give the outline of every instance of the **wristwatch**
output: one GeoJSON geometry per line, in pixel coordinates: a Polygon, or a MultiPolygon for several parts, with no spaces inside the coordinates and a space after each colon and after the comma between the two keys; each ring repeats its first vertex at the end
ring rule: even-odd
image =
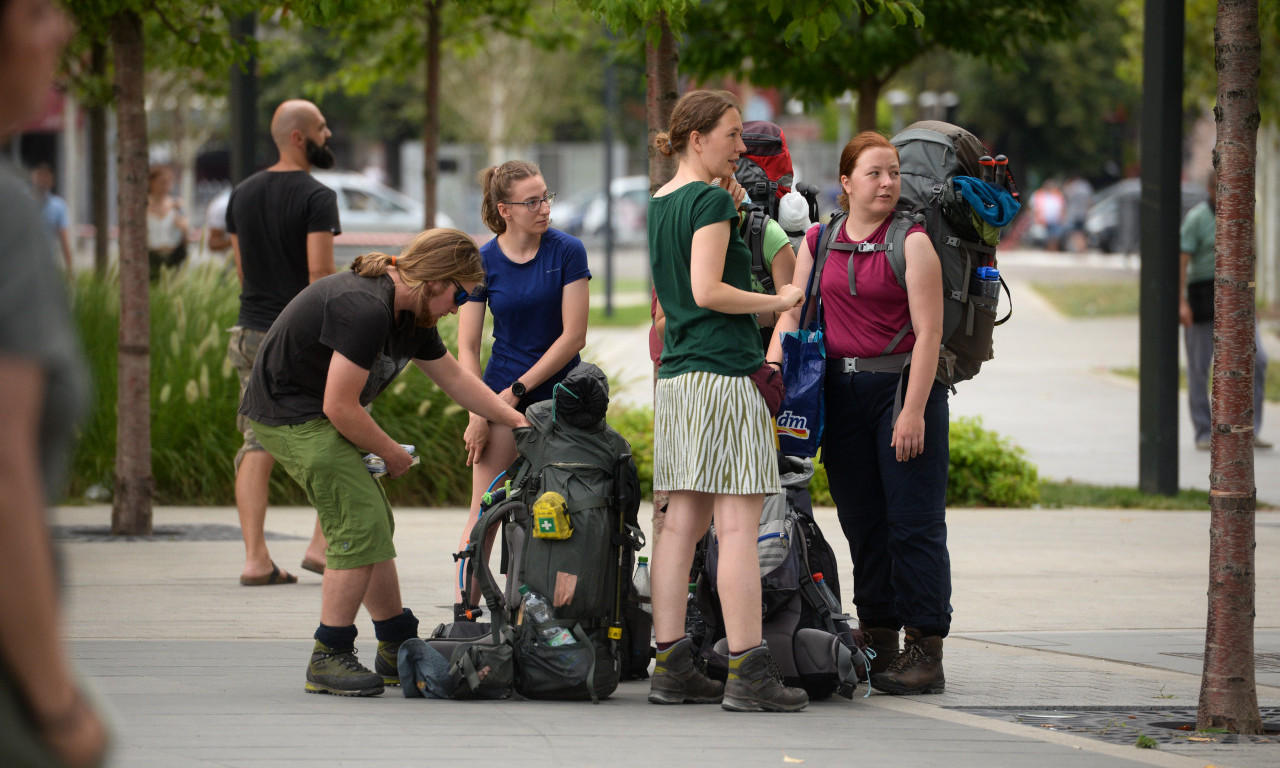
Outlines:
{"type": "Polygon", "coordinates": [[[521,381],[517,380],[510,385],[511,393],[518,398],[523,398],[527,392],[526,386],[521,381]]]}

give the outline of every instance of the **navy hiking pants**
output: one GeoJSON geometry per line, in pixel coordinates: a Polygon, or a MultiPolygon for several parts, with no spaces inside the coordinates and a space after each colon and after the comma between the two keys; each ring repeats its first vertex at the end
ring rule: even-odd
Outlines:
{"type": "Polygon", "coordinates": [[[860,622],[866,627],[915,627],[927,635],[945,636],[950,628],[951,579],[945,516],[946,487],[949,462],[949,412],[947,388],[935,381],[926,404],[924,452],[905,462],[899,462],[891,445],[894,401],[900,375],[893,373],[845,373],[828,368],[825,382],[826,418],[822,456],[841,526],[848,541],[854,565],[854,601],[860,622]]]}

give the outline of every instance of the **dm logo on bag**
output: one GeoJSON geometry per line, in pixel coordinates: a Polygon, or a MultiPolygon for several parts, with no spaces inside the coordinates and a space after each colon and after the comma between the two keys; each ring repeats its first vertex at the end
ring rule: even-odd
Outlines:
{"type": "Polygon", "coordinates": [[[809,439],[808,418],[794,414],[792,410],[786,410],[776,417],[777,432],[778,436],[787,436],[801,440],[809,439]]]}

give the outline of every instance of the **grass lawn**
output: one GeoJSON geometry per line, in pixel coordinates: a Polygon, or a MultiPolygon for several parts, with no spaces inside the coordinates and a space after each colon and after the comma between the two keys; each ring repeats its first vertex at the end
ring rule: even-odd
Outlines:
{"type": "Polygon", "coordinates": [[[1139,286],[1137,282],[1121,281],[1099,282],[1034,282],[1031,287],[1046,299],[1061,313],[1074,318],[1123,316],[1139,314],[1139,286]]]}
{"type": "MultiPolygon", "coordinates": [[[[1209,496],[1207,491],[1193,490],[1180,490],[1176,496],[1171,497],[1144,493],[1135,488],[1119,486],[1099,486],[1071,482],[1059,483],[1046,481],[1041,483],[1041,506],[1047,508],[1084,507],[1156,510],[1209,510],[1209,496]]],[[[1267,506],[1259,503],[1259,509],[1267,506]]]]}
{"type": "Polygon", "coordinates": [[[612,317],[606,317],[603,299],[598,301],[593,297],[589,310],[588,327],[612,326],[617,327],[629,327],[652,324],[648,303],[642,304],[619,305],[615,303],[612,317]]]}

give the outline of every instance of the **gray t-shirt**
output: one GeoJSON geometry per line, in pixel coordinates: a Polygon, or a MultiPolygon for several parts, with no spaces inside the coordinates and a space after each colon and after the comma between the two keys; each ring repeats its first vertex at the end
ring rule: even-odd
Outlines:
{"type": "Polygon", "coordinates": [[[15,170],[7,163],[0,165],[0,356],[29,360],[40,366],[46,374],[46,389],[39,422],[40,464],[46,496],[51,501],[62,497],[70,459],[75,427],[85,412],[90,384],[70,316],[66,287],[38,204],[30,197],[15,170]]]}

